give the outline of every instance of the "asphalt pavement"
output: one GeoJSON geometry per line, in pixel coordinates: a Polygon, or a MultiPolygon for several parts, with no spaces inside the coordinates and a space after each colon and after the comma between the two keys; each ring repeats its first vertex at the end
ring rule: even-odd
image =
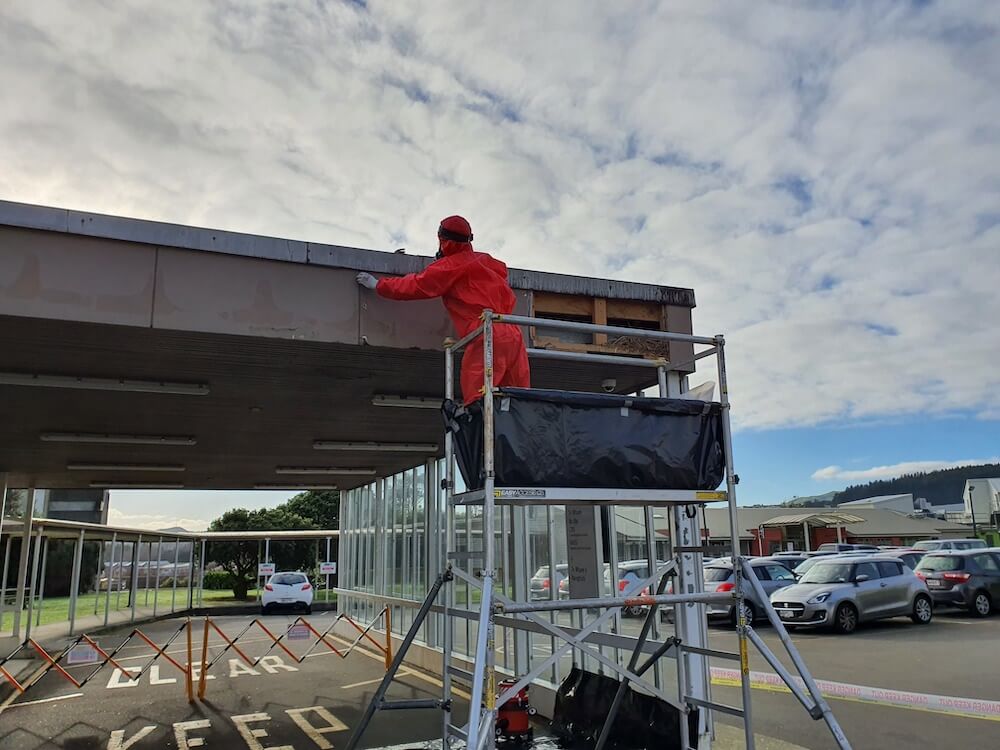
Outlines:
{"type": "MultiPolygon", "coordinates": [[[[53,672],[27,694],[9,703],[0,715],[0,748],[136,749],[201,747],[298,750],[343,746],[384,672],[381,655],[357,652],[343,660],[321,648],[299,663],[276,648],[253,670],[230,648],[207,673],[205,701],[187,703],[183,674],[163,657],[135,683],[108,666],[80,690],[53,672]]],[[[867,626],[848,637],[821,631],[798,631],[792,636],[815,677],[824,681],[831,706],[855,749],[968,747],[984,749],[1000,745],[1000,616],[980,621],[958,610],[939,610],[930,626],[916,626],[904,618],[867,626]]],[[[824,725],[811,719],[791,695],[767,681],[774,669],[752,650],[750,663],[756,679],[752,706],[756,733],[773,739],[758,743],[762,747],[833,748],[834,744],[824,725]]],[[[440,714],[434,711],[378,713],[361,747],[382,747],[428,740],[440,734],[440,714]]],[[[391,690],[390,698],[431,698],[440,695],[435,677],[407,671],[391,690]]],[[[713,661],[713,691],[715,700],[739,706],[741,693],[724,670],[734,668],[734,662],[713,661]]],[[[134,640],[121,652],[119,662],[128,669],[142,666],[152,653],[147,645],[134,640]]],[[[252,661],[265,651],[271,639],[254,628],[238,644],[252,661]]],[[[710,627],[711,646],[735,651],[736,637],[728,627],[710,627]]],[[[178,629],[176,621],[165,621],[144,627],[154,642],[161,643],[178,629]]],[[[249,617],[219,617],[220,626],[229,636],[241,630],[249,617]]],[[[739,747],[733,719],[719,716],[727,747],[739,747]]],[[[188,659],[184,632],[166,654],[183,663],[188,659]]],[[[264,620],[273,632],[283,632],[295,617],[275,616],[264,620]]],[[[781,645],[770,627],[756,629],[777,653],[781,645]]],[[[548,653],[548,638],[534,638],[533,651],[538,658],[548,653]]],[[[289,648],[300,657],[312,641],[289,641],[289,648]]],[[[225,643],[213,633],[209,657],[219,655],[225,643]]],[[[201,641],[200,622],[196,620],[193,640],[196,664],[201,641]]],[[[667,686],[672,680],[672,662],[664,659],[662,676],[667,686]]],[[[121,636],[101,638],[102,648],[117,644],[121,636]]],[[[623,631],[638,630],[639,620],[625,620],[623,631]]],[[[82,664],[69,670],[79,679],[89,668],[82,664]]],[[[464,717],[467,707],[459,701],[455,717],[464,717]]],[[[310,618],[330,622],[330,613],[310,618]]],[[[340,635],[352,638],[346,626],[340,635]]]]}

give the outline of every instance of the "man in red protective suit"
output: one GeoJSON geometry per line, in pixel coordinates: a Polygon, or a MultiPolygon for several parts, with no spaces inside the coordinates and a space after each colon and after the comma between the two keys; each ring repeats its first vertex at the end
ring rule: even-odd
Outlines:
{"type": "MultiPolygon", "coordinates": [[[[358,273],[357,282],[364,287],[375,290],[381,297],[397,300],[416,300],[440,297],[453,322],[458,337],[464,337],[479,325],[482,312],[488,309],[500,314],[512,314],[517,299],[509,285],[506,265],[485,253],[474,251],[472,244],[473,235],[469,222],[461,216],[451,216],[441,222],[438,230],[439,248],[435,261],[423,271],[402,277],[377,279],[368,273],[358,273]]],[[[494,386],[530,387],[530,372],[523,336],[516,326],[502,323],[494,326],[494,381],[494,386]]],[[[462,395],[467,405],[482,396],[484,382],[483,341],[479,336],[465,348],[462,361],[460,382],[462,395]]]]}

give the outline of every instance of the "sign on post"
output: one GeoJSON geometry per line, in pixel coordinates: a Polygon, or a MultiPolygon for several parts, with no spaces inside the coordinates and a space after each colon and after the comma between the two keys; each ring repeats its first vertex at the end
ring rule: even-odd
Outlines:
{"type": "Polygon", "coordinates": [[[86,643],[79,643],[71,648],[67,655],[66,661],[68,665],[79,665],[96,663],[98,660],[98,653],[94,646],[86,643]]]}
{"type": "Polygon", "coordinates": [[[259,563],[258,568],[258,577],[272,576],[275,572],[275,563],[259,563]]]}
{"type": "Polygon", "coordinates": [[[307,626],[303,624],[292,625],[288,632],[287,636],[289,640],[305,640],[310,638],[310,632],[307,626]]]}
{"type": "Polygon", "coordinates": [[[337,572],[337,564],[336,560],[331,562],[320,562],[320,575],[335,575],[337,572]]]}

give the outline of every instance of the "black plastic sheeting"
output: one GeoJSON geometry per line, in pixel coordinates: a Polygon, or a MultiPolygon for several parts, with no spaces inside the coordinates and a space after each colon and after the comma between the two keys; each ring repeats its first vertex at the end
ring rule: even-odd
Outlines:
{"type": "MultiPolygon", "coordinates": [[[[594,748],[620,683],[615,678],[588,672],[574,666],[557,691],[551,727],[553,733],[565,748],[594,748]]],[[[605,747],[611,750],[669,750],[682,748],[680,730],[681,712],[666,702],[628,687],[622,700],[605,747]]],[[[688,715],[690,741],[697,747],[698,710],[694,709],[688,715]]]]}
{"type": "MultiPolygon", "coordinates": [[[[527,389],[503,389],[494,396],[495,426],[495,480],[498,487],[540,487],[713,490],[722,482],[725,468],[720,404],[695,400],[627,397],[615,395],[527,389]]],[[[484,483],[483,452],[483,410],[481,401],[464,408],[450,401],[443,406],[447,427],[453,431],[457,462],[468,489],[481,489],[484,483]]]]}

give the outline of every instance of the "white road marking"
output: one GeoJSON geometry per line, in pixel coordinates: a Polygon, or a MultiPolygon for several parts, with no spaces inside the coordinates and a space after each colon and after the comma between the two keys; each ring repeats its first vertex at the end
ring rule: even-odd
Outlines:
{"type": "MultiPolygon", "coordinates": [[[[341,689],[346,690],[378,683],[384,678],[380,677],[373,679],[364,681],[341,686],[341,689]]],[[[415,674],[410,670],[402,668],[396,673],[399,678],[406,675],[415,674]]]]}
{"type": "Polygon", "coordinates": [[[230,717],[250,750],[296,750],[290,745],[265,747],[257,740],[269,736],[266,729],[260,728],[250,728],[249,723],[256,722],[271,721],[271,717],[265,713],[255,713],[230,717]]]}
{"type": "Polygon", "coordinates": [[[186,734],[189,730],[200,729],[208,729],[211,725],[208,719],[174,723],[173,728],[178,750],[187,750],[191,748],[204,746],[205,742],[204,738],[198,737],[190,737],[186,734]]]}
{"type": "Polygon", "coordinates": [[[107,747],[107,750],[126,750],[157,729],[156,725],[147,725],[141,729],[127,741],[125,741],[125,730],[116,730],[111,733],[107,747]]]}
{"type": "Polygon", "coordinates": [[[82,692],[60,695],[47,698],[28,701],[19,702],[11,704],[8,708],[13,708],[34,705],[54,702],[84,696],[82,692]]]}
{"type": "Polygon", "coordinates": [[[321,735],[334,732],[346,731],[349,727],[322,706],[313,706],[305,708],[286,709],[286,713],[321,750],[332,750],[333,745],[321,735]],[[318,727],[310,723],[305,717],[306,712],[316,713],[326,722],[326,726],[318,727]]]}

